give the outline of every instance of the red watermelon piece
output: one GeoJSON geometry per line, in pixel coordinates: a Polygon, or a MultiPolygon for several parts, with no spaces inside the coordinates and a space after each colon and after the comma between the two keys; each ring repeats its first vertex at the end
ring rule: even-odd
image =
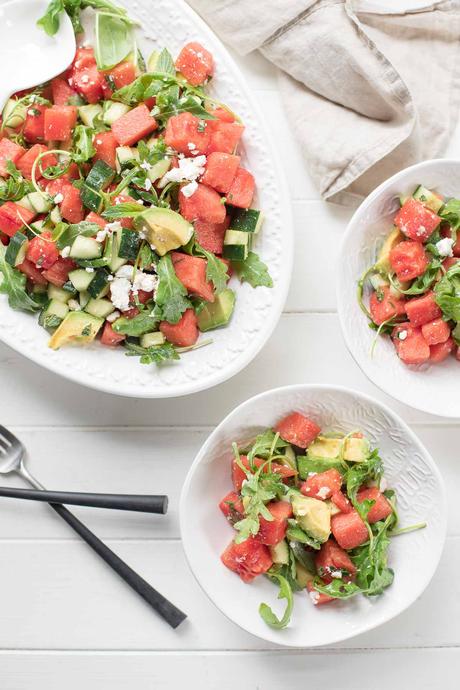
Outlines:
{"type": "Polygon", "coordinates": [[[331,469],[308,477],[306,481],[301,485],[300,490],[304,495],[322,500],[330,499],[333,494],[340,492],[343,480],[342,475],[335,469],[331,469]]]}
{"type": "Polygon", "coordinates": [[[352,511],[352,505],[348,498],[340,491],[332,494],[331,500],[340,511],[346,513],[352,511]]]}
{"type": "Polygon", "coordinates": [[[81,199],[80,190],[69,183],[63,192],[64,198],[60,205],[60,210],[62,217],[70,223],[80,223],[84,218],[84,208],[81,199]]]}
{"type": "Polygon", "coordinates": [[[389,502],[383,494],[375,487],[360,489],[357,495],[357,500],[361,503],[365,500],[375,501],[368,514],[367,521],[371,524],[384,519],[392,513],[392,508],[389,502]]]}
{"type": "Polygon", "coordinates": [[[44,136],[47,141],[65,141],[70,139],[77,120],[77,108],[74,106],[53,106],[45,111],[44,122],[45,122],[44,131],[44,136]]]}
{"type": "Polygon", "coordinates": [[[17,231],[22,229],[25,223],[29,224],[36,214],[21,206],[11,201],[8,201],[0,206],[0,231],[11,238],[17,231]]]}
{"type": "Polygon", "coordinates": [[[91,47],[82,47],[77,49],[73,62],[71,67],[72,71],[77,71],[96,64],[96,61],[94,53],[94,49],[91,47]]]}
{"type": "Polygon", "coordinates": [[[259,517],[259,531],[255,538],[261,543],[267,545],[274,545],[280,542],[285,537],[287,526],[287,519],[291,517],[293,513],[291,504],[285,501],[277,501],[266,504],[266,506],[271,514],[273,519],[269,521],[263,517],[259,517]]]}
{"type": "Polygon", "coordinates": [[[273,563],[270,553],[267,547],[251,537],[241,543],[237,544],[232,541],[221,556],[222,563],[228,568],[240,576],[244,582],[250,582],[257,576],[267,572],[273,563]]]}
{"type": "Polygon", "coordinates": [[[319,575],[325,583],[330,583],[333,579],[332,574],[338,571],[342,571],[343,580],[347,582],[353,579],[356,573],[356,568],[345,550],[338,545],[333,539],[329,539],[326,543],[324,543],[315,558],[315,564],[319,575]]]}
{"type": "MultiPolygon", "coordinates": [[[[31,180],[32,178],[32,169],[36,159],[42,154],[48,151],[48,148],[42,144],[34,144],[17,162],[17,168],[25,178],[31,180]]],[[[57,165],[58,161],[54,153],[49,153],[49,154],[41,158],[35,169],[35,179],[38,180],[43,177],[41,170],[46,170],[47,167],[57,165]]]]}
{"type": "Polygon", "coordinates": [[[190,294],[196,295],[209,302],[214,302],[214,290],[211,282],[206,279],[207,260],[203,258],[192,256],[178,252],[172,252],[171,256],[175,272],[178,278],[190,294]]]}
{"type": "Polygon", "coordinates": [[[23,132],[25,138],[28,143],[36,143],[44,141],[45,114],[47,106],[38,104],[34,104],[28,108],[25,122],[23,132]]]}
{"type": "MultiPolygon", "coordinates": [[[[232,465],[232,480],[236,491],[240,491],[242,487],[243,482],[246,478],[246,474],[237,463],[236,459],[234,459],[232,465]]],[[[296,476],[297,472],[292,467],[274,462],[272,464],[271,471],[275,474],[279,474],[282,476],[283,480],[291,477],[296,476]]],[[[248,457],[243,455],[239,457],[241,463],[247,470],[258,469],[265,461],[259,458],[254,458],[251,466],[248,457]]],[[[270,468],[266,464],[262,472],[268,472],[270,468]]]]}
{"type": "Polygon", "coordinates": [[[207,78],[212,76],[214,72],[214,62],[212,54],[207,50],[198,42],[190,42],[183,47],[176,61],[175,65],[176,69],[180,72],[191,85],[196,86],[205,82],[207,78]]]}
{"type": "Polygon", "coordinates": [[[112,129],[114,136],[119,145],[128,146],[132,145],[152,132],[157,129],[158,125],[154,117],[150,115],[150,112],[144,104],[141,104],[131,110],[114,122],[112,129]]]}
{"type": "Polygon", "coordinates": [[[230,216],[227,215],[225,219],[222,223],[211,223],[199,220],[194,221],[195,236],[198,242],[203,248],[215,254],[222,254],[223,250],[223,245],[225,233],[230,223],[230,216]]]}
{"type": "Polygon", "coordinates": [[[255,188],[255,181],[253,175],[248,171],[241,167],[239,167],[226,196],[228,203],[237,207],[246,209],[250,207],[253,199],[255,188]]]}
{"type": "Polygon", "coordinates": [[[315,588],[313,582],[308,582],[306,587],[309,594],[310,599],[315,606],[321,606],[330,602],[337,601],[337,599],[326,594],[318,592],[315,588]]]}
{"type": "Polygon", "coordinates": [[[424,338],[420,328],[413,327],[411,323],[405,322],[395,327],[392,334],[393,342],[399,357],[405,364],[421,364],[428,361],[430,357],[430,349],[424,338]]]}
{"type": "Polygon", "coordinates": [[[437,228],[441,221],[440,217],[416,199],[410,198],[404,204],[395,217],[395,223],[406,236],[413,240],[420,242],[426,242],[435,229],[437,228]]]}
{"type": "Polygon", "coordinates": [[[442,316],[442,312],[440,308],[436,303],[434,293],[431,291],[422,296],[411,299],[406,302],[406,312],[410,321],[413,326],[419,326],[439,318],[442,316]]]}
{"type": "Polygon", "coordinates": [[[7,162],[10,161],[15,164],[25,152],[25,148],[6,138],[0,139],[0,176],[5,177],[9,176],[6,166],[7,162]]]}
{"type": "Polygon", "coordinates": [[[72,89],[68,82],[61,76],[59,76],[54,78],[51,82],[52,98],[54,105],[62,106],[63,105],[69,105],[69,100],[77,95],[76,91],[72,89]]]}
{"type": "Polygon", "coordinates": [[[96,152],[93,159],[95,161],[102,160],[115,170],[116,166],[116,149],[118,145],[117,141],[114,135],[111,131],[97,133],[94,139],[93,144],[96,152]]]}
{"type": "Polygon", "coordinates": [[[125,334],[116,333],[112,328],[112,324],[106,321],[102,332],[101,339],[101,344],[108,346],[115,346],[123,342],[126,338],[125,334]]]}
{"type": "Polygon", "coordinates": [[[210,138],[209,127],[209,121],[202,120],[188,112],[184,112],[169,118],[166,127],[164,138],[166,145],[171,147],[180,153],[190,156],[191,152],[195,154],[203,154],[207,151],[210,138]]]}
{"type": "Polygon", "coordinates": [[[177,324],[171,324],[165,321],[160,322],[160,330],[169,342],[179,347],[188,347],[194,345],[198,338],[199,333],[197,323],[197,319],[193,309],[187,309],[177,324]]]}
{"type": "Polygon", "coordinates": [[[206,165],[205,172],[201,179],[203,183],[221,193],[226,194],[229,190],[235,177],[239,167],[240,157],[235,155],[217,152],[214,152],[208,155],[206,165]]]}
{"type": "Polygon", "coordinates": [[[455,347],[455,342],[450,336],[447,341],[434,345],[430,347],[430,361],[434,363],[439,363],[445,360],[453,351],[455,347]]]}
{"type": "Polygon", "coordinates": [[[398,278],[402,282],[416,278],[424,273],[429,263],[426,253],[423,246],[420,242],[412,241],[403,241],[396,245],[390,252],[390,263],[398,278]]]}
{"type": "Polygon", "coordinates": [[[429,346],[431,346],[446,342],[450,336],[450,328],[446,322],[443,319],[439,318],[430,322],[423,324],[421,328],[423,336],[429,346]]]}
{"type": "Polygon", "coordinates": [[[90,223],[94,223],[98,225],[103,229],[107,223],[107,221],[101,216],[92,211],[86,216],[85,220],[90,223]]]}
{"type": "Polygon", "coordinates": [[[396,298],[391,293],[390,286],[384,286],[371,294],[370,301],[370,311],[373,321],[378,325],[380,325],[391,318],[405,314],[405,300],[396,298]]]}
{"type": "Polygon", "coordinates": [[[22,264],[18,265],[16,268],[26,275],[28,279],[32,281],[36,285],[40,285],[47,286],[47,280],[37,268],[34,264],[27,259],[25,259],[22,264]]]}
{"type": "Polygon", "coordinates": [[[226,212],[225,206],[220,195],[214,190],[199,182],[197,189],[190,197],[186,197],[181,190],[179,193],[179,198],[180,212],[183,217],[190,222],[194,222],[198,220],[217,224],[225,222],[226,212]]]}
{"type": "Polygon", "coordinates": [[[47,281],[58,287],[62,287],[67,281],[69,272],[75,269],[76,265],[72,259],[59,257],[55,263],[47,270],[43,271],[43,275],[47,280],[47,281]]]}
{"type": "Polygon", "coordinates": [[[298,412],[294,412],[281,420],[275,427],[275,431],[279,433],[280,437],[287,442],[299,447],[305,448],[317,437],[321,430],[317,424],[307,417],[298,412]]]}
{"type": "Polygon", "coordinates": [[[331,517],[331,528],[333,535],[339,546],[345,549],[353,549],[367,541],[369,538],[367,527],[357,511],[354,509],[347,513],[339,513],[331,517]]]}
{"type": "Polygon", "coordinates": [[[104,77],[98,70],[96,64],[90,64],[82,68],[74,70],[72,77],[72,83],[77,93],[84,97],[88,102],[93,104],[96,103],[103,98],[103,86],[105,83],[104,77]]]}
{"type": "Polygon", "coordinates": [[[133,62],[129,61],[125,61],[120,63],[110,70],[103,72],[106,83],[109,87],[110,94],[112,91],[112,84],[116,90],[128,85],[136,79],[136,68],[133,62]]]}
{"type": "Polygon", "coordinates": [[[30,240],[27,247],[26,258],[40,269],[48,269],[59,259],[59,251],[54,243],[50,232],[45,232],[38,236],[37,236],[30,240]]]}
{"type": "Polygon", "coordinates": [[[207,127],[209,134],[208,154],[212,152],[220,152],[233,154],[236,150],[244,130],[244,125],[234,122],[226,122],[220,118],[217,120],[208,121],[207,127]]]}
{"type": "Polygon", "coordinates": [[[231,491],[220,501],[219,506],[220,509],[226,518],[232,523],[236,513],[239,518],[243,517],[244,511],[244,507],[241,499],[239,495],[235,491],[231,491]]]}

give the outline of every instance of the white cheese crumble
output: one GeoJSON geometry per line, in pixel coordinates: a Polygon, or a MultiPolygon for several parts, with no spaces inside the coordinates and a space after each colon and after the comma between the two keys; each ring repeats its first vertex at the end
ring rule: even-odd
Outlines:
{"type": "Polygon", "coordinates": [[[94,268],[92,267],[86,267],[85,269],[87,273],[94,273],[94,268]]]}
{"type": "Polygon", "coordinates": [[[150,190],[152,187],[152,182],[151,180],[147,178],[145,182],[145,183],[144,187],[146,191],[150,191],[150,190]]]}
{"type": "Polygon", "coordinates": [[[315,590],[311,591],[309,593],[310,598],[314,605],[317,605],[319,601],[320,595],[320,593],[315,590]]]}
{"type": "Polygon", "coordinates": [[[449,257],[453,256],[453,252],[452,247],[454,243],[454,240],[450,238],[443,238],[436,243],[436,248],[439,253],[441,257],[449,257]]]}
{"type": "Polygon", "coordinates": [[[197,148],[196,146],[193,142],[189,142],[188,144],[187,142],[187,148],[191,151],[197,150],[195,149],[197,148]]]}
{"type": "Polygon", "coordinates": [[[125,311],[129,309],[130,305],[131,282],[126,278],[116,277],[110,284],[111,301],[114,306],[121,311],[125,311]]]}
{"type": "Polygon", "coordinates": [[[148,171],[152,168],[152,165],[146,161],[145,161],[140,164],[140,168],[145,170],[148,171]]]}
{"type": "Polygon", "coordinates": [[[134,271],[132,266],[131,266],[127,264],[117,269],[119,270],[115,273],[116,278],[125,278],[131,280],[133,276],[134,271]]]}
{"type": "Polygon", "coordinates": [[[193,182],[205,172],[206,159],[206,155],[201,155],[194,158],[178,158],[178,168],[171,168],[161,179],[159,183],[160,189],[170,182],[193,182]]]}
{"type": "Polygon", "coordinates": [[[54,197],[54,203],[57,204],[61,203],[63,201],[64,197],[62,193],[57,193],[54,197]]]}
{"type": "Polygon", "coordinates": [[[329,489],[327,486],[323,486],[317,491],[316,496],[317,496],[321,499],[326,499],[329,493],[329,489]]]}
{"type": "Polygon", "coordinates": [[[132,292],[135,296],[141,290],[147,292],[154,292],[158,285],[158,276],[137,270],[133,278],[134,268],[129,265],[125,265],[118,270],[110,286],[111,300],[112,304],[118,309],[125,312],[130,306],[130,297],[132,292]]]}
{"type": "Polygon", "coordinates": [[[338,579],[342,578],[342,570],[338,569],[334,569],[336,570],[331,570],[330,573],[331,577],[334,578],[338,579]]]}
{"type": "Polygon", "coordinates": [[[141,271],[137,271],[134,279],[133,286],[133,293],[137,294],[139,290],[147,292],[151,292],[155,290],[158,284],[158,278],[156,275],[144,273],[141,271]]]}
{"type": "Polygon", "coordinates": [[[88,75],[84,75],[81,77],[81,81],[84,85],[85,84],[89,83],[90,79],[89,79],[88,75]]]}
{"type": "Polygon", "coordinates": [[[181,190],[183,194],[186,198],[190,198],[195,192],[198,188],[198,184],[196,181],[192,181],[182,187],[181,190]]]}
{"type": "Polygon", "coordinates": [[[66,258],[69,257],[71,249],[71,247],[70,246],[66,246],[61,250],[60,254],[62,258],[66,258]]]}
{"type": "Polygon", "coordinates": [[[398,333],[398,338],[403,341],[407,338],[408,334],[407,330],[403,330],[398,333]]]}
{"type": "Polygon", "coordinates": [[[121,315],[120,311],[116,310],[115,311],[110,314],[110,315],[106,317],[106,320],[110,323],[112,323],[120,317],[121,315]]]}

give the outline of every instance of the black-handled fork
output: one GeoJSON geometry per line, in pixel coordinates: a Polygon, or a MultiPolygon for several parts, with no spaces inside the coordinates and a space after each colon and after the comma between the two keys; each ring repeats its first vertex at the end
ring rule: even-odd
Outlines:
{"type": "Polygon", "coordinates": [[[80,492],[73,492],[27,489],[11,487],[0,487],[0,497],[22,499],[43,502],[111,509],[158,514],[166,514],[168,506],[168,497],[164,495],[107,494],[80,492]]]}
{"type": "MultiPolygon", "coordinates": [[[[80,521],[77,517],[61,504],[50,503],[51,508],[74,529],[95,552],[172,627],[176,629],[187,616],[165,598],[133,570],[80,521]]],[[[40,491],[45,489],[30,473],[26,468],[24,460],[26,452],[24,447],[20,440],[4,427],[0,425],[0,474],[17,473],[35,489],[40,491]]]]}

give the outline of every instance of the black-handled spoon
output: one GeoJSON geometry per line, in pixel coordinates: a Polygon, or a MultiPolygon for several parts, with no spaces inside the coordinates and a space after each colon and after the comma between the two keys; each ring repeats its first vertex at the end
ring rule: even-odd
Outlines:
{"type": "Polygon", "coordinates": [[[14,498],[58,504],[63,504],[111,509],[158,514],[166,514],[168,507],[168,497],[164,495],[140,495],[118,494],[104,494],[80,492],[72,492],[28,489],[9,487],[0,487],[0,497],[14,498]]]}

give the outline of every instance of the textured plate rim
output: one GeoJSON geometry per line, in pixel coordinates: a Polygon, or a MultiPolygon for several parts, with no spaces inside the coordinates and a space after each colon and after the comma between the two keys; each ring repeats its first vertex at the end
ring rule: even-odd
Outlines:
{"type": "Polygon", "coordinates": [[[236,407],[221,421],[207,438],[196,455],[183,484],[179,502],[179,518],[181,541],[188,565],[195,579],[204,593],[217,609],[229,620],[252,636],[283,647],[306,649],[324,647],[351,639],[377,628],[402,614],[423,594],[437,570],[447,536],[447,494],[442,474],[427,448],[402,418],[387,405],[371,396],[349,387],[330,384],[308,383],[306,384],[293,384],[270,389],[249,398],[236,407]],[[244,412],[245,408],[260,400],[281,394],[301,392],[306,390],[346,394],[357,398],[364,402],[380,407],[385,414],[399,424],[403,431],[420,450],[438,482],[440,490],[441,526],[435,557],[431,562],[431,567],[424,573],[424,577],[416,591],[412,592],[405,602],[403,607],[395,614],[374,623],[366,624],[347,635],[332,636],[326,643],[311,644],[304,646],[283,641],[282,631],[278,631],[279,639],[259,635],[249,630],[240,622],[222,610],[211,594],[203,586],[193,566],[193,549],[184,538],[186,520],[185,505],[190,486],[197,468],[205,457],[215,438],[233,417],[244,412]]]}

